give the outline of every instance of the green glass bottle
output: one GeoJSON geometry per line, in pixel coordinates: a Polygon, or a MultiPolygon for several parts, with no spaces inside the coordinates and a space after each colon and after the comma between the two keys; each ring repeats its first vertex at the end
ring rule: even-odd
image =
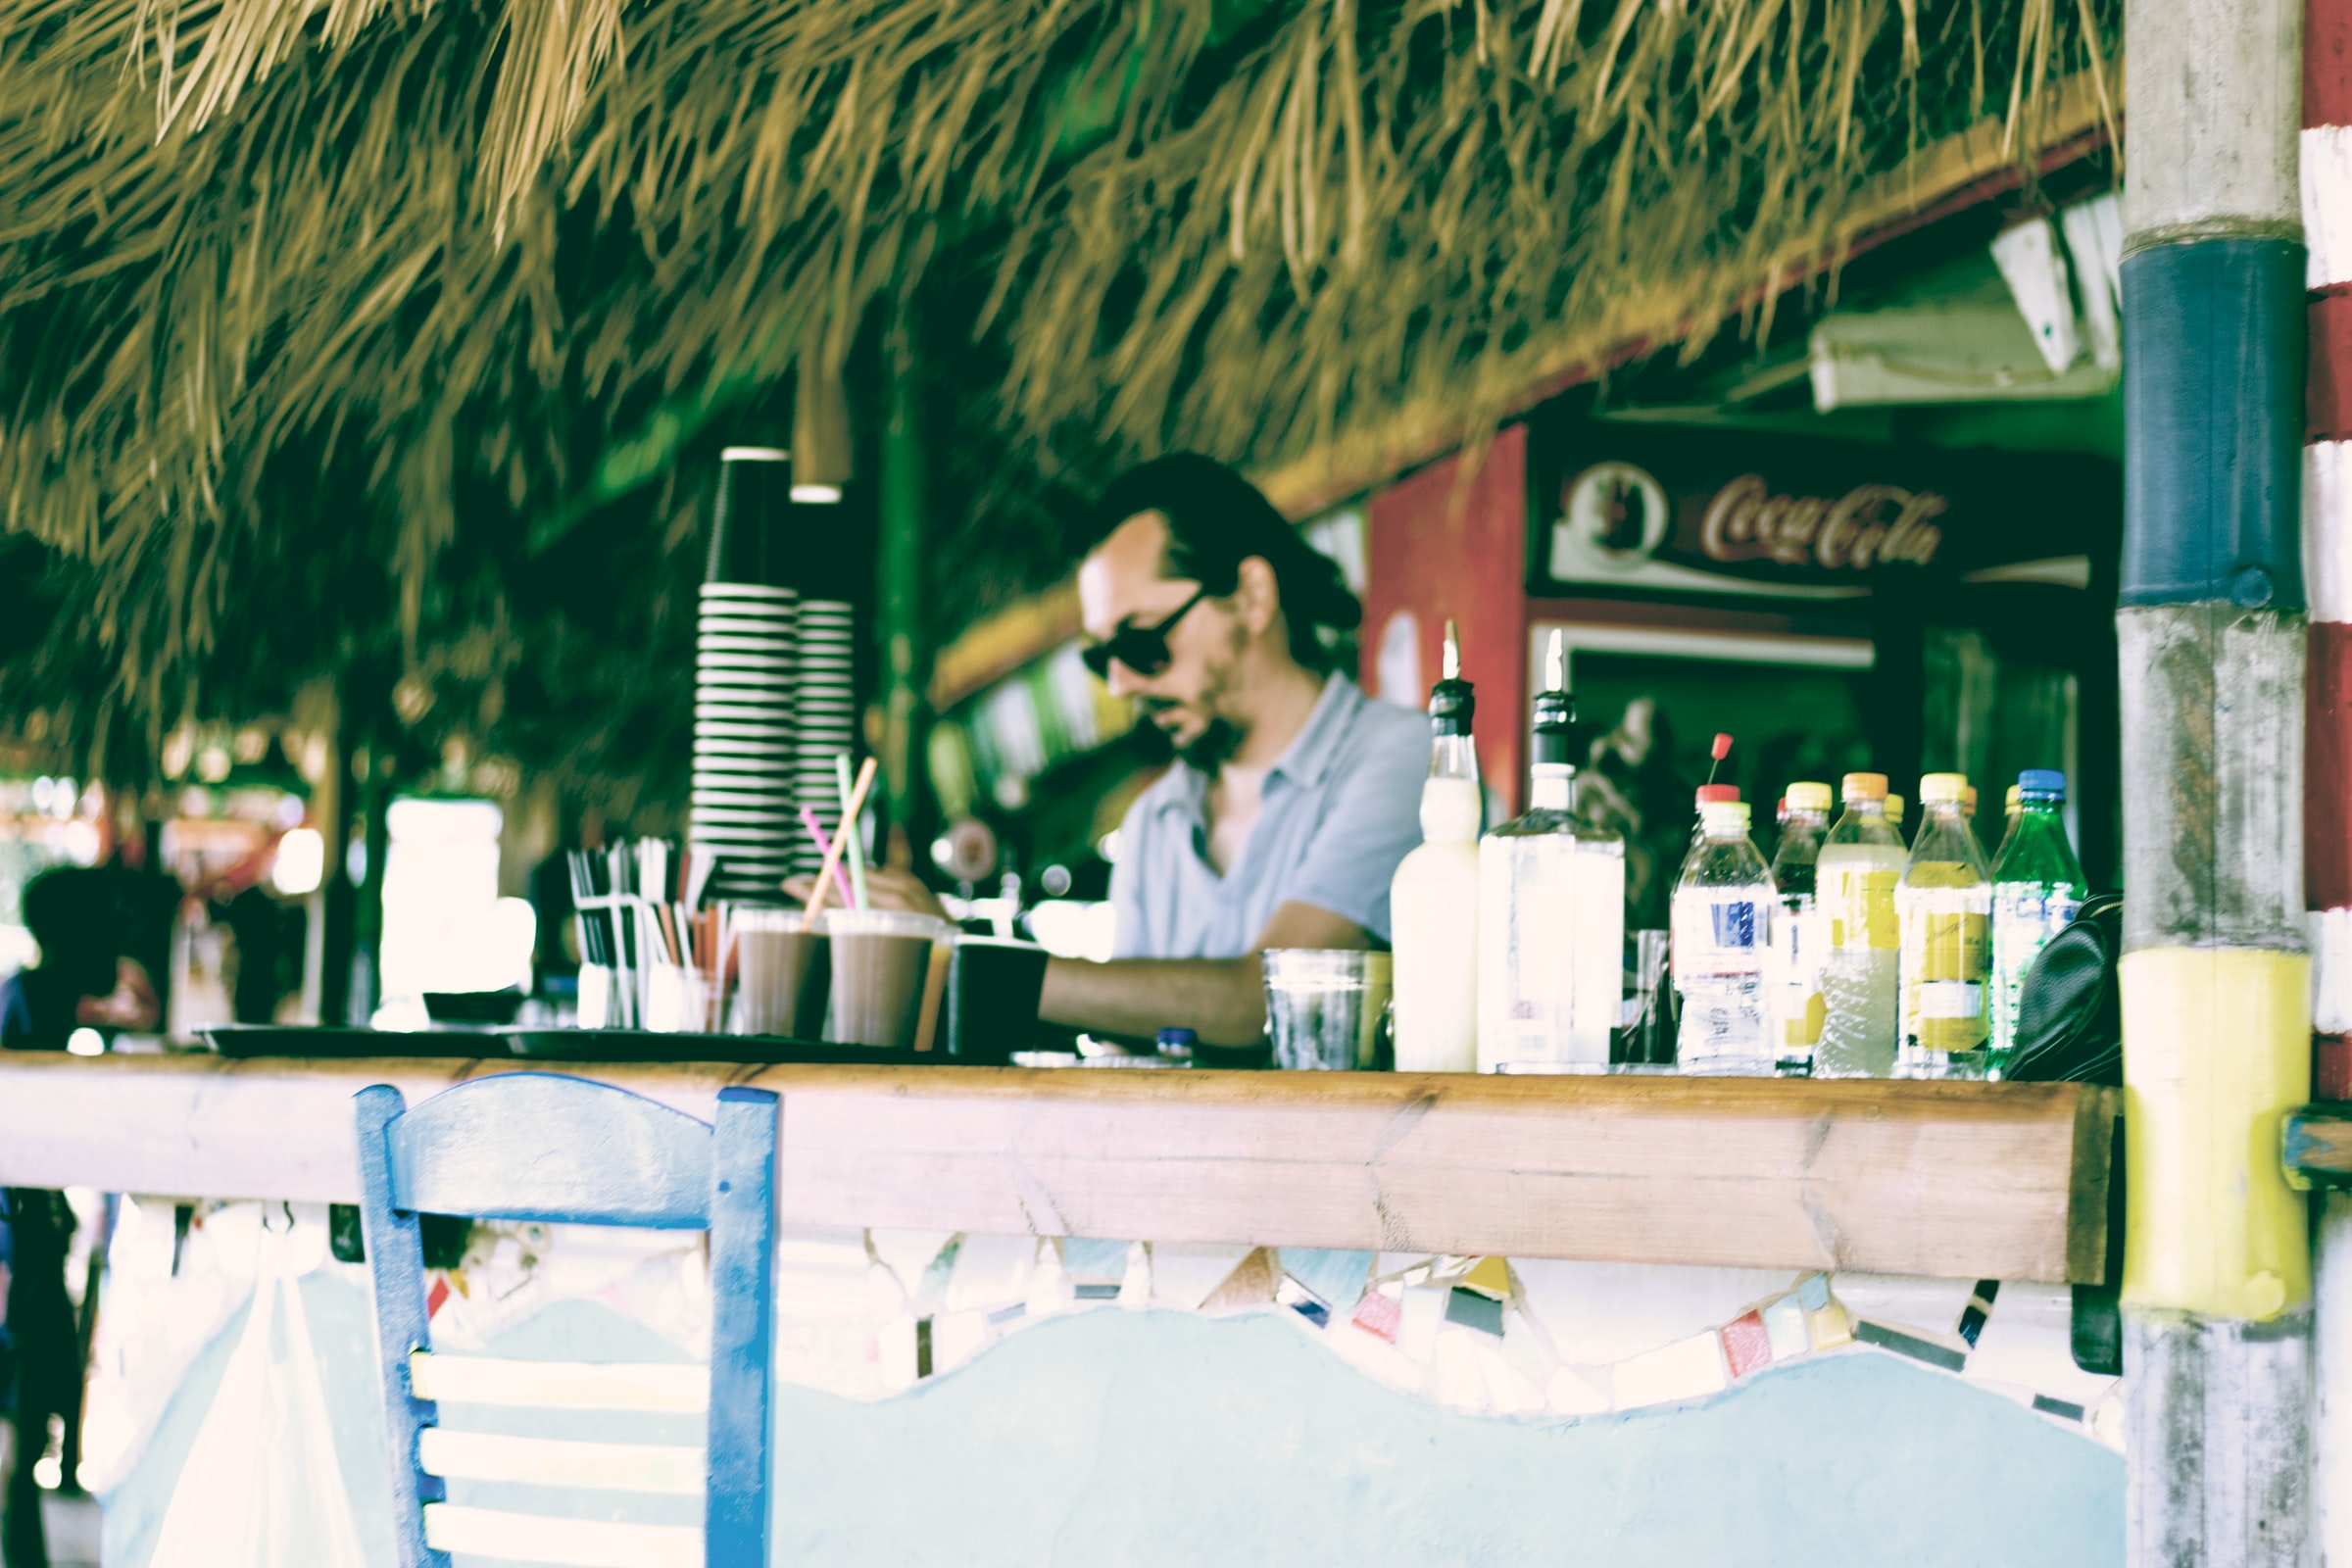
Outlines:
{"type": "Polygon", "coordinates": [[[2019,774],[2018,812],[1993,866],[1992,965],[1992,1026],[1987,1076],[2004,1078],[2015,1052],[2022,985],[2029,969],[2046,942],[2076,916],[2086,891],[2082,868],[2066,833],[2061,811],[2065,797],[2065,774],[2054,770],[2031,769],[2019,774]]]}

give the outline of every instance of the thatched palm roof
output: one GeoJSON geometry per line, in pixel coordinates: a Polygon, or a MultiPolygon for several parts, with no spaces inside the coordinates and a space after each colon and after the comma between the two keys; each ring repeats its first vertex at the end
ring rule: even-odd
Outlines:
{"type": "MultiPolygon", "coordinates": [[[[1408,399],[1444,399],[1475,416],[1545,350],[1666,289],[1700,322],[1738,303],[1790,247],[1827,246],[1853,192],[1930,140],[1995,114],[2028,158],[2062,74],[2119,88],[2117,0],[15,0],[0,19],[0,514],[88,569],[77,612],[123,702],[163,712],[208,652],[287,609],[245,597],[274,563],[352,557],[377,572],[352,613],[403,628],[402,657],[491,616],[514,566],[585,510],[661,472],[698,429],[779,382],[802,355],[841,363],[878,301],[929,299],[933,350],[977,342],[951,442],[989,432],[1005,465],[1081,473],[1177,444],[1263,464],[1294,457],[1408,399]],[[446,560],[489,516],[488,575],[451,585],[446,560]]],[[[333,662],[338,599],[309,599],[304,657],[333,662]]],[[[280,568],[275,579],[331,594],[337,573],[280,568]]]]}

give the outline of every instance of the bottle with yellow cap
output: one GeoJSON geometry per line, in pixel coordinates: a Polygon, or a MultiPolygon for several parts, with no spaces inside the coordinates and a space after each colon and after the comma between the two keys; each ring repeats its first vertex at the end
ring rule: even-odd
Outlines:
{"type": "Polygon", "coordinates": [[[1982,1078],[1986,1069],[1988,941],[1992,889],[1982,850],[1962,813],[1968,785],[1963,774],[1937,773],[1922,778],[1923,816],[1896,896],[1901,937],[1901,1042],[1895,1074],[1911,1078],[1982,1078]]]}
{"type": "Polygon", "coordinates": [[[1817,897],[1828,925],[1822,983],[1824,1021],[1814,1057],[1814,1077],[1886,1077],[1892,1074],[1896,1050],[1899,931],[1893,898],[1908,855],[1886,811],[1886,778],[1881,773],[1848,773],[1841,782],[1843,811],[1826,839],[1817,862],[1817,897]]]}
{"type": "Polygon", "coordinates": [[[1817,897],[1818,863],[1833,799],[1829,785],[1818,782],[1790,783],[1782,803],[1781,835],[1771,869],[1781,908],[1773,930],[1771,986],[1772,1023],[1779,1072],[1785,1076],[1809,1076],[1827,1013],[1822,991],[1822,969],[1828,947],[1827,919],[1817,897]]]}

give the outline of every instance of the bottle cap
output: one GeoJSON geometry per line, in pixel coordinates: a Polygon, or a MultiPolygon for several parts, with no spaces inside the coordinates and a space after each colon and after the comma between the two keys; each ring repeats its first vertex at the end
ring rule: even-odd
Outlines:
{"type": "Polygon", "coordinates": [[[1964,788],[1960,804],[1963,815],[1973,817],[1978,804],[1978,791],[1975,786],[1971,785],[1964,788]]]}
{"type": "Polygon", "coordinates": [[[1920,788],[1922,802],[1926,805],[1963,805],[1970,791],[1966,776],[1958,773],[1933,773],[1922,776],[1920,788]]]}
{"type": "Polygon", "coordinates": [[[1897,794],[1889,793],[1884,797],[1885,815],[1889,821],[1899,824],[1904,814],[1905,798],[1897,794]]]}
{"type": "Polygon", "coordinates": [[[1739,787],[1727,784],[1712,784],[1697,787],[1695,794],[1696,803],[1702,808],[1711,804],[1735,803],[1739,801],[1739,787]]]}
{"type": "Polygon", "coordinates": [[[2062,771],[2051,769],[2025,769],[2018,776],[2018,789],[2021,796],[2028,795],[2063,800],[2066,792],[2066,777],[2062,771]]]}
{"type": "Polygon", "coordinates": [[[1750,824],[1751,808],[1748,804],[1736,801],[1710,800],[1701,804],[1700,815],[1704,830],[1711,834],[1735,831],[1744,833],[1750,824]]]}
{"type": "Polygon", "coordinates": [[[2014,812],[2020,805],[2021,795],[2021,787],[2014,784],[2009,786],[2005,794],[2005,810],[2014,812]]]}
{"type": "Polygon", "coordinates": [[[1798,782],[1788,785],[1787,800],[1789,809],[1818,812],[1826,812],[1833,807],[1832,793],[1828,784],[1816,782],[1798,782]]]}
{"type": "Polygon", "coordinates": [[[1475,709],[1475,696],[1472,684],[1460,678],[1459,645],[1453,620],[1447,619],[1445,632],[1443,677],[1433,685],[1428,708],[1435,734],[1464,736],[1471,734],[1475,709]]]}
{"type": "Polygon", "coordinates": [[[1541,766],[1576,766],[1579,761],[1574,749],[1575,709],[1573,696],[1566,690],[1567,670],[1562,633],[1555,628],[1550,638],[1545,666],[1546,689],[1536,695],[1533,706],[1531,763],[1541,766]]]}
{"type": "Polygon", "coordinates": [[[1156,1037],[1157,1048],[1161,1053],[1190,1054],[1197,1045],[1197,1034],[1193,1029],[1181,1027],[1167,1027],[1159,1030],[1156,1037]]]}
{"type": "Polygon", "coordinates": [[[1844,775],[1841,784],[1841,797],[1848,802],[1886,799],[1887,792],[1887,780],[1885,774],[1877,773],[1856,772],[1844,775]]]}

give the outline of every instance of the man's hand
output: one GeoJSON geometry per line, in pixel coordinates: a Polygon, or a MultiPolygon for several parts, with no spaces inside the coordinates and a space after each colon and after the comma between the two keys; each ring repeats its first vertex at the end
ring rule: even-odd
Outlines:
{"type": "MultiPolygon", "coordinates": [[[[879,909],[901,910],[926,914],[945,919],[948,913],[927,887],[910,871],[885,867],[868,867],[865,878],[869,906],[879,909]]],[[[787,895],[806,904],[814,896],[814,878],[804,875],[790,878],[783,887],[787,895]]],[[[828,906],[839,906],[837,888],[834,896],[828,899],[828,906]]]]}

